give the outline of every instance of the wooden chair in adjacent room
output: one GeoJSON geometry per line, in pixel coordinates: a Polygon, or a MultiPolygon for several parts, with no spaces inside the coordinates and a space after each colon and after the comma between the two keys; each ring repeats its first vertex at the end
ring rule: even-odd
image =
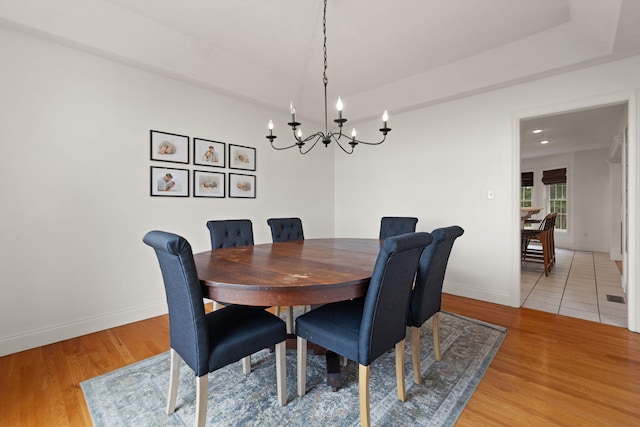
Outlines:
{"type": "Polygon", "coordinates": [[[551,213],[546,215],[544,221],[540,224],[540,228],[536,230],[525,229],[521,230],[521,258],[523,262],[531,262],[543,264],[545,273],[547,276],[555,263],[555,241],[554,237],[555,225],[557,214],[551,213]],[[531,246],[532,242],[535,246],[531,246]]]}

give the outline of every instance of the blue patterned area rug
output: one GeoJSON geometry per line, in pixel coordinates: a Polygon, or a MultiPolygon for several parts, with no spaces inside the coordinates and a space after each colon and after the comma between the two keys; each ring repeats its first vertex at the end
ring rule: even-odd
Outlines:
{"type": "MultiPolygon", "coordinates": [[[[439,363],[434,360],[430,320],[421,327],[422,385],[416,385],[413,379],[409,338],[405,350],[405,380],[407,392],[407,402],[398,401],[395,377],[395,354],[389,351],[371,364],[370,390],[371,420],[373,425],[432,426],[450,426],[454,425],[499,348],[506,334],[506,329],[449,313],[441,313],[441,339],[442,359],[439,363]]],[[[238,362],[209,375],[209,389],[207,425],[232,426],[359,426],[358,366],[351,360],[342,370],[343,386],[335,393],[325,384],[325,358],[308,353],[307,370],[307,394],[301,398],[296,395],[296,350],[287,350],[287,405],[281,408],[276,401],[275,354],[264,350],[252,356],[252,372],[245,376],[238,362]]],[[[169,353],[167,352],[81,383],[85,398],[95,426],[192,426],[195,418],[195,380],[192,372],[183,362],[175,414],[169,415],[165,413],[169,375],[169,353]]]]}

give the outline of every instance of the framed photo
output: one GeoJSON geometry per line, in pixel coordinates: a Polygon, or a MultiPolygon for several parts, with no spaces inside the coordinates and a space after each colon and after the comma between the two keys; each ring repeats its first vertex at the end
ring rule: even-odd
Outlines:
{"type": "Polygon", "coordinates": [[[254,171],[256,170],[256,149],[254,148],[230,144],[229,145],[229,168],[234,169],[240,169],[254,171]]]}
{"type": "Polygon", "coordinates": [[[225,173],[193,170],[193,193],[194,197],[204,197],[225,198],[225,173]]]}
{"type": "Polygon", "coordinates": [[[193,163],[196,165],[219,167],[225,167],[225,151],[226,143],[197,138],[194,138],[193,155],[193,163]]]}
{"type": "Polygon", "coordinates": [[[189,197],[189,170],[185,169],[180,169],[156,167],[151,166],[150,187],[150,195],[153,196],[178,197],[189,197]]]}
{"type": "Polygon", "coordinates": [[[161,161],[189,164],[189,137],[187,136],[151,130],[150,133],[150,160],[161,161]]]}
{"type": "Polygon", "coordinates": [[[252,175],[239,174],[229,173],[229,197],[236,198],[256,198],[256,176],[252,175]]]}

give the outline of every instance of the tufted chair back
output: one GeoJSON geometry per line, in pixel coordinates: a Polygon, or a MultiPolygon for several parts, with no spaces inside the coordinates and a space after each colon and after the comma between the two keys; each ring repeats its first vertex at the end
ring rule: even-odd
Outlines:
{"type": "Polygon", "coordinates": [[[272,238],[273,242],[279,242],[295,240],[304,240],[303,226],[300,218],[273,218],[266,220],[271,229],[272,238]]]}
{"type": "Polygon", "coordinates": [[[383,240],[389,237],[408,233],[415,232],[417,221],[418,223],[418,218],[412,217],[382,217],[381,222],[379,239],[383,240]]]}
{"type": "Polygon", "coordinates": [[[208,221],[206,225],[210,232],[211,244],[212,250],[222,248],[240,246],[246,246],[254,244],[252,224],[251,220],[244,219],[238,220],[216,220],[208,221]]]}

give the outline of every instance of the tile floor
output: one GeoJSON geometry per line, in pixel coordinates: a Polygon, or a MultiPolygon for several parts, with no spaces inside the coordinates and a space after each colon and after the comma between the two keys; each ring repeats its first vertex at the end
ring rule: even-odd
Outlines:
{"type": "Polygon", "coordinates": [[[615,262],[610,260],[607,253],[576,251],[556,248],[556,262],[549,275],[545,276],[542,264],[523,262],[521,270],[521,306],[529,308],[623,327],[627,328],[627,312],[626,297],[621,286],[621,274],[615,262]],[[608,301],[608,296],[623,297],[623,303],[608,301]]]}

